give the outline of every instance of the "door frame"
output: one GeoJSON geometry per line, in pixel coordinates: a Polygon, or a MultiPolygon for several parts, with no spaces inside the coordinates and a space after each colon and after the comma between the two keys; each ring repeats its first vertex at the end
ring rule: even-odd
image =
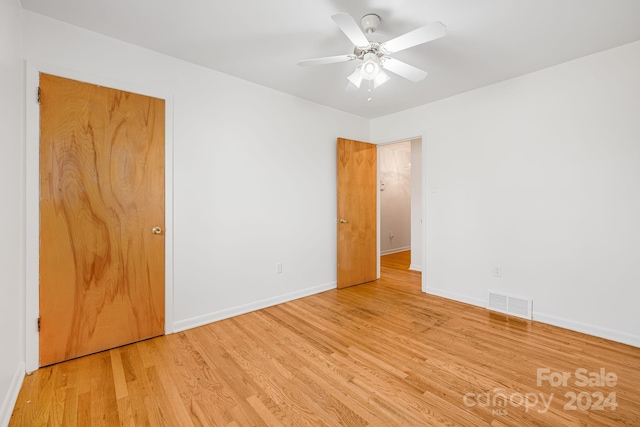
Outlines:
{"type": "Polygon", "coordinates": [[[426,209],[427,205],[426,176],[426,131],[421,134],[404,138],[387,139],[371,142],[378,146],[377,179],[378,187],[377,208],[377,277],[380,278],[380,266],[381,218],[381,209],[379,193],[380,171],[380,146],[388,145],[401,142],[419,139],[421,142],[421,175],[420,177],[422,185],[421,192],[421,206],[422,228],[421,251],[422,285],[422,291],[426,292],[426,275],[424,271],[426,264],[426,244],[427,226],[426,209]]]}
{"type": "Polygon", "coordinates": [[[39,333],[37,329],[37,320],[39,316],[39,244],[40,232],[39,228],[40,212],[39,204],[40,194],[39,160],[40,156],[40,110],[37,98],[40,72],[84,82],[162,99],[165,101],[165,281],[165,317],[164,334],[173,333],[174,292],[173,261],[173,95],[162,89],[152,88],[115,80],[102,76],[87,74],[55,66],[35,63],[27,61],[25,69],[25,172],[26,183],[25,190],[25,208],[26,212],[25,229],[26,244],[25,249],[25,363],[26,372],[33,372],[39,368],[39,333]]]}

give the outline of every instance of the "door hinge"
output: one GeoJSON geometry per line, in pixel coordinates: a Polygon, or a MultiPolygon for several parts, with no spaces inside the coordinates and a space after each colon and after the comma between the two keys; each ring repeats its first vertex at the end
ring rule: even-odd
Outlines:
{"type": "Polygon", "coordinates": [[[41,101],[41,90],[39,86],[37,89],[37,101],[39,105],[41,101]]]}
{"type": "Polygon", "coordinates": [[[41,324],[41,319],[42,318],[38,317],[37,322],[37,328],[38,332],[40,332],[41,324]]]}

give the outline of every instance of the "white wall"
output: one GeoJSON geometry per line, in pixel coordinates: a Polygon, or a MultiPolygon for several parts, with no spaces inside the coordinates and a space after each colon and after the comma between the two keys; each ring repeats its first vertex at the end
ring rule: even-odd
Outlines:
{"type": "Polygon", "coordinates": [[[37,68],[53,68],[70,75],[82,74],[95,81],[107,80],[168,93],[172,99],[173,113],[173,183],[173,226],[167,223],[167,231],[173,235],[174,330],[183,329],[282,301],[336,287],[336,137],[369,140],[369,121],[322,106],[31,13],[24,12],[24,50],[27,61],[37,68]],[[276,274],[276,262],[283,262],[283,273],[276,274]]]}
{"type": "Polygon", "coordinates": [[[409,166],[411,162],[411,141],[397,143],[379,146],[378,150],[380,164],[379,169],[380,189],[379,193],[380,201],[380,253],[383,255],[411,249],[411,170],[409,166]]]}
{"type": "Polygon", "coordinates": [[[0,0],[0,190],[0,271],[0,388],[0,425],[7,424],[24,375],[23,352],[24,348],[23,313],[24,258],[23,254],[24,246],[23,149],[23,63],[21,59],[21,32],[22,20],[20,6],[18,0],[0,0]]]}
{"type": "Polygon", "coordinates": [[[423,134],[426,164],[426,265],[422,288],[428,292],[484,306],[489,288],[533,298],[534,319],[640,346],[640,268],[640,94],[640,41],[587,57],[410,110],[371,121],[373,141],[401,139],[409,135],[423,134]],[[494,265],[502,265],[503,277],[492,276],[494,265]]]}

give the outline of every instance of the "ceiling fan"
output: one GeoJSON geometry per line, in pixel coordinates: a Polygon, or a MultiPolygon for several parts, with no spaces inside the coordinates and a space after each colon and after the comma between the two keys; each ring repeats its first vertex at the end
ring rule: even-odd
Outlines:
{"type": "Polygon", "coordinates": [[[350,54],[297,61],[298,66],[311,66],[352,61],[357,59],[362,61],[351,75],[347,77],[349,81],[346,90],[354,90],[360,87],[363,80],[369,81],[369,92],[371,92],[371,87],[376,88],[389,80],[389,76],[384,70],[389,71],[413,82],[418,82],[426,77],[427,72],[392,57],[391,54],[446,36],[446,27],[440,22],[435,22],[419,28],[382,43],[369,41],[365,34],[375,33],[381,18],[375,14],[367,14],[361,20],[363,31],[353,17],[345,13],[340,13],[332,16],[333,20],[354,45],[354,52],[350,54]]]}

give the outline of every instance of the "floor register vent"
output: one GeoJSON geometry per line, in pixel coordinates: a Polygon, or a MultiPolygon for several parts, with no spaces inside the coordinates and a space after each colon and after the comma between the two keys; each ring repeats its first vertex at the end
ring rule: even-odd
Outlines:
{"type": "Polygon", "coordinates": [[[529,320],[532,320],[532,300],[516,297],[502,293],[493,291],[489,291],[487,307],[490,311],[491,310],[519,317],[529,320]]]}

